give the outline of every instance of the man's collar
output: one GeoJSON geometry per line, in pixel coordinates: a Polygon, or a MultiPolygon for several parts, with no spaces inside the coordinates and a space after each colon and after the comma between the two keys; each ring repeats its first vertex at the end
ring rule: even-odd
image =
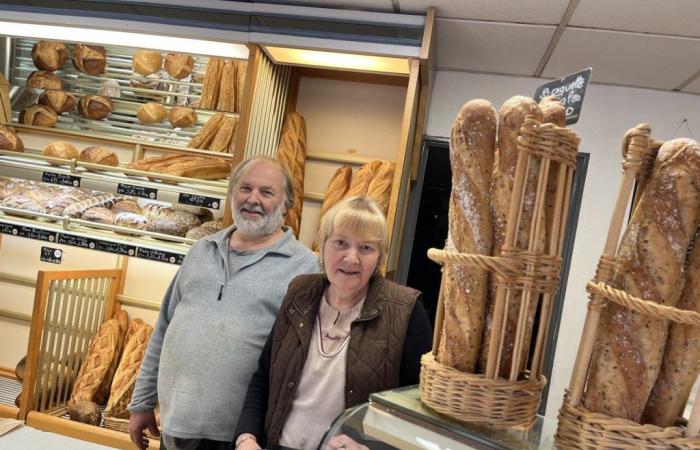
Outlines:
{"type": "MultiPolygon", "coordinates": [[[[268,253],[276,253],[291,257],[294,253],[294,248],[296,243],[296,239],[293,234],[290,228],[283,226],[284,233],[271,245],[259,250],[268,253]]],[[[228,252],[230,239],[231,234],[236,230],[235,224],[234,224],[212,235],[207,236],[202,239],[215,243],[219,249],[224,254],[223,252],[228,252]]]]}

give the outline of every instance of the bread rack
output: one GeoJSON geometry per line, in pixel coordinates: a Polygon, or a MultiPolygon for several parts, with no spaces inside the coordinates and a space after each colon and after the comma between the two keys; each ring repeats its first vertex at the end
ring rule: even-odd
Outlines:
{"type": "Polygon", "coordinates": [[[569,388],[566,393],[559,416],[559,424],[555,440],[561,448],[590,450],[627,448],[642,449],[700,449],[700,404],[695,402],[687,428],[673,427],[662,428],[651,424],[642,425],[627,419],[592,412],[583,406],[582,401],[602,309],[609,300],[625,308],[657,318],[700,327],[700,314],[693,311],[683,310],[634,297],[608,285],[613,273],[615,258],[628,204],[636,177],[638,182],[636,195],[632,202],[633,208],[637,203],[656,156],[655,150],[663,143],[650,138],[651,130],[649,124],[640,124],[626,132],[623,142],[623,178],[611,220],[605,247],[598,264],[595,277],[586,286],[590,299],[582,336],[573,371],[569,388]]]}
{"type": "MultiPolygon", "coordinates": [[[[515,427],[529,429],[535,422],[546,380],[542,373],[542,367],[553,300],[559,284],[564,232],[568,210],[579,138],[571,130],[551,124],[542,124],[529,117],[521,128],[518,139],[518,157],[504,243],[501,255],[495,256],[464,254],[431,248],[428,253],[429,258],[442,264],[455,264],[476,266],[489,272],[497,286],[492,329],[485,374],[465,373],[437,362],[438,338],[434,339],[433,351],[423,355],[420,385],[421,400],[434,410],[460,421],[492,426],[500,428],[515,427]],[[522,293],[515,342],[512,352],[513,369],[508,379],[497,377],[504,346],[506,311],[515,291],[522,293]],[[535,201],[527,248],[516,248],[516,234],[524,207],[529,174],[536,169],[535,201]],[[544,222],[548,180],[556,175],[553,218],[547,227],[548,240],[545,251],[536,250],[536,241],[544,222]],[[529,361],[522,361],[523,350],[530,347],[528,336],[534,336],[533,324],[526,321],[528,307],[541,301],[534,353],[529,361]]],[[[440,336],[444,315],[444,305],[440,295],[434,336],[440,336]]]]}

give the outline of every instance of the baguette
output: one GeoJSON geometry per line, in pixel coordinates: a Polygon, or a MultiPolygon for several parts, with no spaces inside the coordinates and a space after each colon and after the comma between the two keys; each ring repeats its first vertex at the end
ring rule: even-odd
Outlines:
{"type": "Polygon", "coordinates": [[[223,119],[216,135],[210,145],[208,150],[219,152],[227,152],[230,143],[234,136],[237,124],[237,118],[228,116],[223,119]]]}
{"type": "MultiPolygon", "coordinates": [[[[344,198],[345,195],[350,186],[352,174],[352,168],[349,166],[343,166],[337,170],[331,179],[326,190],[320,213],[320,222],[325,214],[331,207],[344,198]]],[[[312,246],[312,251],[318,251],[318,243],[315,239],[312,246]]]]}
{"type": "MultiPolygon", "coordinates": [[[[558,185],[558,177],[559,169],[558,165],[551,165],[550,167],[545,200],[545,215],[547,235],[546,242],[550,241],[549,231],[551,229],[554,218],[555,198],[558,185]]],[[[563,105],[553,96],[548,96],[541,100],[539,104],[542,111],[543,119],[543,123],[551,123],[560,127],[566,127],[566,114],[563,105]]]]}
{"type": "Polygon", "coordinates": [[[193,160],[170,165],[162,171],[162,173],[184,177],[194,178],[208,180],[225,178],[229,176],[231,169],[230,164],[223,160],[212,158],[208,158],[200,160],[193,160]]]}
{"type": "Polygon", "coordinates": [[[344,197],[348,198],[356,196],[366,196],[372,179],[383,163],[381,160],[372,160],[359,168],[352,178],[350,186],[344,197]]]}
{"type": "Polygon", "coordinates": [[[119,335],[121,334],[119,323],[117,319],[109,319],[100,326],[90,343],[87,353],[83,361],[74,385],[70,403],[82,400],[88,401],[92,401],[109,369],[111,363],[117,348],[119,335]]]}
{"type": "MultiPolygon", "coordinates": [[[[673,322],[670,325],[660,371],[644,410],[641,421],[644,424],[650,423],[662,427],[670,427],[681,414],[690,394],[692,387],[700,372],[700,328],[690,325],[686,325],[673,322]]],[[[689,255],[683,290],[677,308],[700,312],[700,241],[696,232],[693,247],[689,255]]]]}
{"type": "MultiPolygon", "coordinates": [[[[497,128],[496,113],[491,103],[485,100],[473,100],[466,103],[459,112],[451,131],[450,156],[452,171],[452,190],[449,203],[449,229],[446,248],[457,252],[491,255],[493,232],[490,216],[490,190],[497,128]]],[[[437,361],[464,372],[473,373],[477,365],[483,332],[488,285],[488,272],[472,266],[444,265],[440,292],[444,305],[444,320],[438,348],[437,361]]]]}
{"type": "Polygon", "coordinates": [[[197,134],[190,141],[187,146],[190,148],[203,149],[208,149],[211,143],[214,139],[225,117],[225,113],[217,113],[210,117],[197,134]]]}
{"type": "Polygon", "coordinates": [[[299,114],[295,112],[290,112],[285,119],[281,133],[277,154],[279,159],[288,169],[292,177],[295,197],[293,205],[287,212],[285,219],[285,225],[289,226],[297,237],[299,234],[303,204],[304,182],[304,172],[306,149],[306,127],[304,118],[299,114]]]}
{"type": "MultiPolygon", "coordinates": [[[[500,256],[505,237],[507,217],[512,197],[515,171],[518,157],[518,145],[517,140],[520,129],[526,118],[531,116],[538,121],[542,121],[542,113],[538,105],[531,97],[515,96],[505,102],[499,112],[498,142],[493,170],[491,207],[493,222],[493,255],[500,256]]],[[[503,378],[509,378],[511,370],[511,362],[519,314],[521,293],[513,292],[506,311],[502,356],[498,375],[503,378]]],[[[523,249],[528,247],[528,237],[534,209],[534,193],[536,189],[536,180],[539,164],[530,164],[530,170],[526,176],[525,198],[531,200],[524,205],[516,237],[516,247],[523,249]]],[[[490,283],[487,305],[487,316],[480,358],[481,371],[485,370],[487,357],[489,352],[494,306],[497,290],[493,278],[490,283]]],[[[533,300],[528,311],[528,325],[533,323],[538,301],[533,300]]],[[[541,227],[542,233],[539,239],[538,248],[544,251],[544,227],[541,227]]],[[[525,342],[529,342],[530,334],[526,333],[525,342]]],[[[529,350],[525,344],[523,354],[529,350]]],[[[520,358],[524,363],[528,358],[520,358]]],[[[531,332],[531,325],[527,328],[531,332]]]]}
{"type": "MultiPolygon", "coordinates": [[[[620,243],[611,285],[637,297],[668,306],[676,306],[680,298],[684,276],[687,249],[700,223],[700,148],[695,141],[688,139],[676,139],[665,143],[659,151],[654,168],[620,243]]],[[[668,321],[635,312],[609,302],[601,313],[584,400],[585,406],[592,411],[639,422],[659,373],[668,331],[668,321]]],[[[675,358],[675,349],[670,357],[675,358]]]]}
{"type": "Polygon", "coordinates": [[[215,57],[211,57],[208,62],[200,100],[199,107],[203,109],[215,109],[217,105],[219,97],[220,83],[224,62],[223,58],[215,57]]]}
{"type": "Polygon", "coordinates": [[[239,114],[243,114],[244,104],[244,99],[243,95],[244,93],[245,81],[247,69],[247,61],[243,60],[237,60],[237,78],[236,101],[236,110],[239,114]]]}
{"type": "Polygon", "coordinates": [[[384,161],[372,178],[368,187],[367,196],[376,200],[385,215],[387,214],[392,188],[395,168],[395,163],[388,161],[384,161]]]}
{"type": "Polygon", "coordinates": [[[218,103],[217,109],[220,111],[235,112],[236,108],[236,92],[237,78],[236,65],[234,61],[230,60],[225,62],[222,69],[220,83],[218,103]]]}

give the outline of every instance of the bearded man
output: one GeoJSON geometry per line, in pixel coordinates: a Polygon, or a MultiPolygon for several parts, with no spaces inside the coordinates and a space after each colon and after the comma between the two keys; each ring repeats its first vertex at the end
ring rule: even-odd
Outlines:
{"type": "Polygon", "coordinates": [[[167,291],[137,379],[129,409],[131,413],[129,429],[132,440],[141,450],[148,446],[145,428],[157,433],[154,409],[160,403],[161,447],[169,450],[192,449],[229,449],[249,382],[290,281],[299,274],[319,272],[318,258],[307,248],[297,241],[291,231],[283,226],[284,216],[295,200],[290,174],[278,161],[267,157],[255,157],[242,162],[236,169],[231,180],[233,225],[213,235],[202,238],[192,247],[167,291]]]}

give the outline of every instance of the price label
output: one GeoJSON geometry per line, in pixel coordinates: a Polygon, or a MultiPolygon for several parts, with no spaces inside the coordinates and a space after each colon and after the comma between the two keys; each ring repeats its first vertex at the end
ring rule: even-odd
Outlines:
{"type": "Polygon", "coordinates": [[[0,233],[26,238],[49,242],[56,242],[56,232],[20,225],[15,225],[15,224],[0,222],[0,233]]]}
{"type": "Polygon", "coordinates": [[[119,183],[117,189],[117,194],[132,196],[149,199],[156,199],[158,195],[158,190],[154,188],[150,188],[141,186],[119,183]]]}
{"type": "Polygon", "coordinates": [[[159,250],[155,249],[138,247],[137,257],[153,261],[168,263],[172,264],[181,265],[183,261],[185,255],[176,253],[159,250]]]}
{"type": "Polygon", "coordinates": [[[106,252],[120,255],[133,256],[136,254],[136,246],[97,239],[80,236],[64,233],[60,233],[58,237],[58,243],[76,247],[106,252]]]}
{"type": "Polygon", "coordinates": [[[213,197],[209,197],[205,196],[187,193],[180,193],[179,195],[178,202],[181,204],[214,209],[220,209],[221,199],[213,197]]]}
{"type": "Polygon", "coordinates": [[[565,109],[566,113],[566,125],[578,122],[586,89],[589,83],[592,71],[592,67],[559,79],[544,84],[537,88],[534,98],[537,102],[548,96],[554,96],[561,102],[565,109]]]}
{"type": "Polygon", "coordinates": [[[81,179],[80,177],[76,176],[58,173],[52,172],[42,172],[42,182],[59,185],[65,186],[76,187],[80,187],[81,179]]]}
{"type": "Polygon", "coordinates": [[[41,249],[40,260],[46,262],[57,264],[61,264],[62,260],[62,250],[56,248],[46,247],[42,246],[41,249]]]}

